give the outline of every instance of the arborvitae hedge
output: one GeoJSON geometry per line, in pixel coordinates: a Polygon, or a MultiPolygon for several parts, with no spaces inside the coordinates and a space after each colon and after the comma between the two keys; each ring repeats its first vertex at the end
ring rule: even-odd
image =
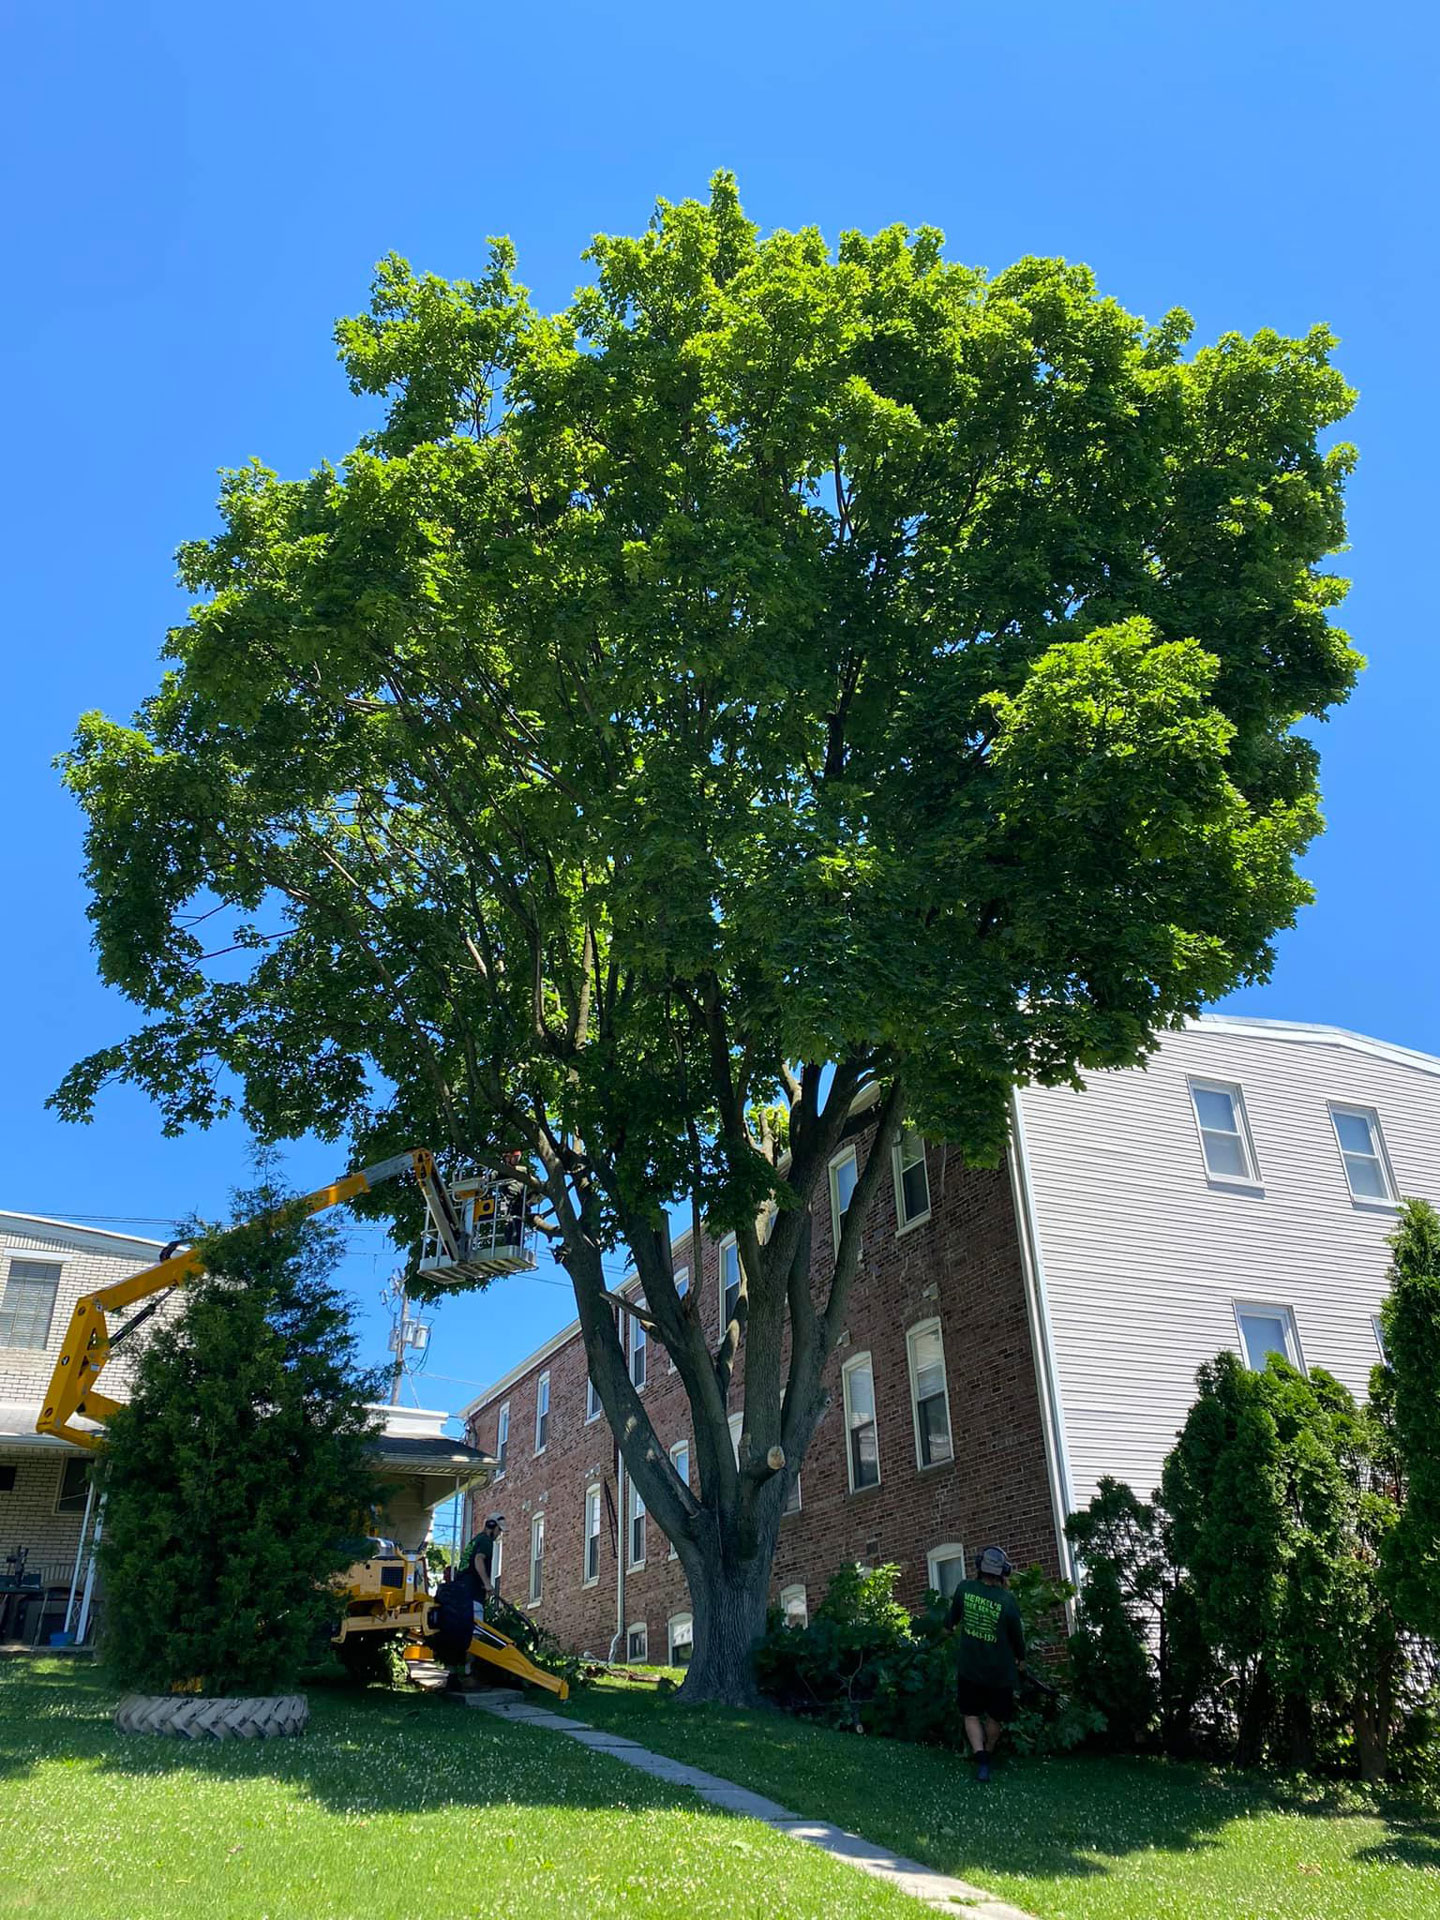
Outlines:
{"type": "Polygon", "coordinates": [[[359,1368],[347,1305],[329,1281],[339,1255],[333,1230],[298,1217],[277,1191],[263,1187],[236,1198],[243,1213],[269,1219],[202,1236],[205,1275],[187,1289],[178,1318],[152,1333],[140,1357],[130,1402],[111,1422],[101,1468],[106,1500],[99,1564],[104,1586],[102,1656],[119,1683],[144,1692],[198,1685],[208,1695],[266,1694],[290,1688],[339,1609],[326,1583],[353,1559],[374,1493],[372,1420],[364,1403],[376,1397],[377,1381],[359,1368]]]}

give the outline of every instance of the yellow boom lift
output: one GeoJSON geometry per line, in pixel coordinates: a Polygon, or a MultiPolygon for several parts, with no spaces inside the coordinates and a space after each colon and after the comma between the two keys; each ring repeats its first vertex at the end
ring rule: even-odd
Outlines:
{"type": "MultiPolygon", "coordinates": [[[[446,1188],[427,1149],[413,1149],[351,1174],[305,1197],[298,1205],[309,1216],[355,1198],[394,1177],[413,1172],[424,1196],[427,1218],[417,1270],[439,1283],[482,1278],[534,1267],[533,1230],[528,1221],[523,1186],[483,1175],[446,1188]]],[[[38,1431],[93,1452],[101,1445],[104,1425],[122,1404],[98,1390],[95,1384],[116,1346],[160,1306],[165,1295],[203,1271],[201,1254],[189,1248],[78,1300],[36,1425],[38,1431]],[[112,1335],[107,1316],[149,1302],[112,1335]]],[[[371,1556],[336,1579],[346,1607],[334,1640],[338,1648],[362,1635],[403,1635],[406,1661],[424,1659],[437,1622],[426,1557],[377,1539],[371,1556]]],[[[535,1667],[511,1640],[488,1625],[478,1626],[469,1652],[513,1675],[567,1698],[567,1683],[535,1667]]]]}

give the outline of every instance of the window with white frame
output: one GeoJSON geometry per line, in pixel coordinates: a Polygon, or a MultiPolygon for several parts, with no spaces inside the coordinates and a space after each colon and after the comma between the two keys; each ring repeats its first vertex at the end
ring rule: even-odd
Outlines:
{"type": "MultiPolygon", "coordinates": [[[[632,1315],[627,1315],[630,1377],[633,1385],[639,1390],[645,1387],[647,1378],[648,1348],[647,1330],[640,1320],[632,1315]]],[[[643,1295],[636,1295],[633,1300],[637,1306],[643,1306],[643,1295]]]]}
{"type": "Polygon", "coordinates": [[[1235,1313],[1242,1349],[1248,1368],[1263,1372],[1271,1353],[1276,1353],[1298,1368],[1302,1365],[1293,1312],[1288,1306],[1260,1303],[1236,1302],[1235,1313]]]}
{"type": "Polygon", "coordinates": [[[602,1489],[598,1482],[586,1488],[584,1507],[583,1586],[592,1586],[598,1583],[600,1568],[601,1512],[602,1489]]]}
{"type": "Polygon", "coordinates": [[[668,1664],[674,1667],[685,1667],[689,1665],[693,1654],[693,1616],[687,1612],[671,1617],[667,1626],[668,1648],[668,1664]]]}
{"type": "Polygon", "coordinates": [[[905,1127],[893,1150],[893,1163],[898,1232],[919,1225],[929,1218],[931,1207],[924,1140],[913,1128],[905,1127]]]}
{"type": "Polygon", "coordinates": [[[592,1378],[587,1373],[586,1394],[586,1420],[587,1424],[599,1418],[603,1410],[596,1386],[592,1378]]]}
{"type": "Polygon", "coordinates": [[[46,1346],[50,1333],[59,1284],[63,1270],[62,1263],[24,1258],[11,1258],[7,1269],[3,1294],[0,1298],[0,1347],[39,1350],[46,1346]]]}
{"type": "Polygon", "coordinates": [[[1395,1196],[1378,1117],[1373,1109],[1331,1104],[1329,1109],[1352,1198],[1364,1202],[1393,1203],[1395,1196]]]}
{"type": "Polygon", "coordinates": [[[529,1604],[538,1604],[543,1598],[543,1568],[545,1541],[545,1514],[541,1512],[532,1516],[531,1525],[529,1581],[529,1604]]]}
{"type": "Polygon", "coordinates": [[[628,1539],[630,1568],[635,1569],[644,1565],[646,1558],[646,1506],[632,1477],[628,1482],[628,1539]]]}
{"type": "Polygon", "coordinates": [[[785,1627],[802,1629],[808,1625],[808,1606],[805,1585],[796,1583],[783,1588],[779,1595],[779,1605],[785,1627]]]}
{"type": "Polygon", "coordinates": [[[537,1382],[534,1451],[537,1455],[545,1450],[548,1443],[548,1432],[550,1413],[550,1374],[548,1370],[541,1373],[537,1382]]]}
{"type": "Polygon", "coordinates": [[[830,1161],[829,1174],[833,1245],[838,1250],[844,1219],[853,1197],[858,1178],[858,1167],[855,1149],[850,1147],[830,1161]]]}
{"type": "Polygon", "coordinates": [[[497,1418],[496,1458],[495,1477],[502,1477],[506,1470],[510,1417],[510,1407],[508,1401],[501,1405],[497,1418]]]}
{"type": "Polygon", "coordinates": [[[502,1572],[504,1552],[504,1533],[500,1532],[495,1535],[491,1565],[491,1575],[492,1583],[498,1588],[502,1572]]]}
{"type": "Polygon", "coordinates": [[[740,1288],[740,1262],[736,1238],[732,1235],[721,1242],[719,1253],[719,1282],[721,1294],[721,1334],[735,1316],[740,1288]]]}
{"type": "Polygon", "coordinates": [[[850,1491],[855,1492],[878,1485],[880,1478],[873,1370],[870,1355],[865,1353],[856,1356],[845,1365],[842,1376],[847,1448],[847,1463],[850,1491]]]}
{"type": "Polygon", "coordinates": [[[918,1464],[922,1468],[950,1462],[953,1452],[942,1335],[938,1318],[911,1327],[907,1335],[907,1345],[918,1464]]]}
{"type": "Polygon", "coordinates": [[[626,1657],[630,1662],[642,1663],[648,1661],[648,1632],[646,1622],[631,1623],[627,1628],[626,1647],[626,1657]]]}
{"type": "Polygon", "coordinates": [[[929,1587],[945,1598],[949,1599],[965,1578],[965,1556],[963,1544],[952,1542],[936,1546],[927,1553],[927,1574],[929,1587]]]}
{"type": "MultiPolygon", "coordinates": [[[[688,1488],[690,1484],[690,1449],[688,1440],[683,1440],[670,1447],[670,1457],[672,1465],[678,1478],[688,1488]]],[[[677,1551],[672,1542],[669,1551],[669,1556],[672,1560],[677,1557],[677,1551]]]]}
{"type": "Polygon", "coordinates": [[[1207,1172],[1213,1179],[1254,1184],[1258,1182],[1256,1162],[1240,1086],[1191,1079],[1190,1090],[1207,1172]]]}
{"type": "MultiPolygon", "coordinates": [[[[683,1300],[689,1289],[690,1270],[688,1265],[682,1265],[675,1268],[673,1277],[677,1298],[683,1300]]],[[[668,1358],[667,1369],[669,1373],[674,1373],[677,1369],[673,1358],[668,1358]]]]}

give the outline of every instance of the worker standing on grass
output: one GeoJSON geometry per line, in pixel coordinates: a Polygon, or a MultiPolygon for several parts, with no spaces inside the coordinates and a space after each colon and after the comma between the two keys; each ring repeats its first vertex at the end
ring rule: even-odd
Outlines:
{"type": "Polygon", "coordinates": [[[1015,1693],[1025,1661],[1025,1641],[1019,1605],[1007,1585],[1013,1566],[1003,1549],[991,1545],[978,1554],[976,1579],[962,1582],[954,1591],[947,1624],[958,1633],[960,1644],[957,1683],[957,1702],[980,1782],[990,1779],[990,1759],[1014,1711],[1015,1693]]]}

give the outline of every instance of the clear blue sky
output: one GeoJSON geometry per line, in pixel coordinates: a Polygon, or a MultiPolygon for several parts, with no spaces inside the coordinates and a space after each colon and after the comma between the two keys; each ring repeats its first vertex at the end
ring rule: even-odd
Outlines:
{"type": "MultiPolygon", "coordinates": [[[[238,1128],[167,1143],[143,1100],[115,1095],[87,1130],[61,1126],[42,1104],[71,1060],[127,1028],[131,1013],[94,981],[79,879],[80,826],[50,767],[83,707],[125,715],[153,684],[163,629],[184,613],[170,558],[178,542],[212,527],[216,469],[256,456],[290,474],[348,450],[364,424],[332,357],[331,321],[363,306],[372,262],[390,249],[445,275],[476,271],[488,233],[514,236],[524,278],[547,305],[567,299],[592,231],[637,229],[655,198],[700,193],[717,165],[737,169],[747,210],[764,225],[938,223],[956,256],[997,269],[1027,251],[1088,260],[1105,289],[1145,316],[1186,305],[1203,341],[1228,328],[1333,326],[1360,403],[1348,429],[1363,454],[1350,497],[1353,590],[1345,618],[1372,665],[1357,696],[1322,735],[1329,833],[1308,862],[1320,899],[1282,945],[1273,984],[1230,1003],[1242,1011],[1341,1024],[1440,1052],[1436,866],[1440,691],[1425,552],[1433,543],[1437,381],[1424,356],[1433,351],[1436,32],[1432,8],[1350,0],[1127,4],[731,0],[730,6],[395,4],[68,4],[6,9],[0,102],[10,286],[3,313],[7,457],[0,472],[9,717],[0,773],[5,834],[0,1205],[32,1211],[172,1219],[193,1209],[216,1215],[245,1162],[238,1128]]],[[[424,1400],[454,1406],[570,1316],[554,1273],[443,1308],[424,1400]]],[[[392,1261],[375,1230],[354,1228],[345,1277],[367,1309],[367,1353],[383,1352],[377,1294],[392,1261]]],[[[332,1151],[302,1144],[288,1157],[291,1177],[307,1184],[337,1172],[332,1151]]]]}

